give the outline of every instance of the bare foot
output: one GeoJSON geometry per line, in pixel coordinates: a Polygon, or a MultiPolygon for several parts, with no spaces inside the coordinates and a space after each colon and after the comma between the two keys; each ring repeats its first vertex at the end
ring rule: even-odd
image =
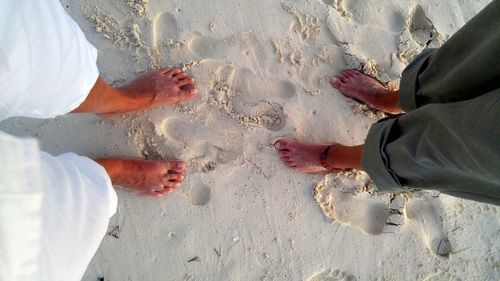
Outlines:
{"type": "Polygon", "coordinates": [[[109,113],[115,114],[118,113],[130,112],[167,104],[172,104],[180,101],[192,99],[198,95],[198,91],[196,88],[194,78],[190,77],[179,69],[171,68],[165,68],[167,69],[149,71],[133,81],[118,89],[125,94],[128,98],[124,100],[120,107],[109,113]]]}
{"type": "MultiPolygon", "coordinates": [[[[322,154],[330,144],[312,144],[297,142],[290,142],[280,139],[274,145],[279,152],[282,162],[288,167],[294,170],[304,173],[313,173],[332,172],[323,167],[320,159],[322,154]]],[[[364,145],[356,146],[346,146],[338,144],[334,144],[328,152],[326,160],[329,166],[338,169],[351,169],[353,168],[361,170],[361,157],[364,145]]]]}
{"type": "Polygon", "coordinates": [[[184,173],[186,166],[182,161],[140,160],[142,159],[112,158],[100,158],[95,160],[105,168],[113,184],[139,191],[144,195],[149,195],[158,197],[172,192],[176,189],[180,187],[184,177],[184,173]]]}
{"type": "Polygon", "coordinates": [[[165,68],[167,69],[149,71],[135,80],[127,84],[120,88],[114,88],[99,77],[86,99],[72,112],[77,113],[93,112],[105,117],[111,115],[136,111],[167,104],[172,104],[179,101],[192,99],[198,95],[198,91],[195,85],[195,80],[191,77],[179,70],[174,68],[165,68]]]}
{"type": "Polygon", "coordinates": [[[330,81],[331,85],[338,90],[344,95],[364,103],[370,106],[388,113],[395,114],[404,112],[398,105],[399,95],[399,91],[393,91],[388,89],[377,80],[372,77],[355,70],[346,70],[331,78],[330,81]]]}
{"type": "Polygon", "coordinates": [[[294,170],[305,173],[319,173],[328,171],[320,162],[321,155],[328,145],[318,145],[296,142],[288,142],[284,140],[278,140],[274,145],[279,152],[282,162],[288,167],[294,170]]]}

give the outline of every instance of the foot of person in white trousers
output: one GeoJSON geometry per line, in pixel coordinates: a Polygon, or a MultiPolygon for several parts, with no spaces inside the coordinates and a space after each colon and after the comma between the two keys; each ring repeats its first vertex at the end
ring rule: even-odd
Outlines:
{"type": "MultiPolygon", "coordinates": [[[[125,158],[99,158],[93,160],[70,152],[56,157],[40,151],[36,140],[15,138],[0,131],[0,280],[80,280],[106,232],[109,220],[116,210],[117,198],[112,185],[134,189],[143,194],[154,196],[162,196],[179,188],[183,180],[186,166],[182,161],[153,161],[125,158]]],[[[178,69],[170,68],[151,71],[120,88],[114,88],[100,78],[96,64],[97,51],[86,39],[83,33],[57,0],[36,1],[22,0],[7,0],[0,3],[0,87],[0,121],[10,117],[50,118],[72,112],[76,113],[93,112],[105,117],[109,115],[126,113],[191,99],[198,95],[194,79],[178,69]]]]}

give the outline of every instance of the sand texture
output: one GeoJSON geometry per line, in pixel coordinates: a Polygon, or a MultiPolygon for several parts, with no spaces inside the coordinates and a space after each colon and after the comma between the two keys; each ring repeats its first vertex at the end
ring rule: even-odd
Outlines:
{"type": "Polygon", "coordinates": [[[391,0],[387,1],[321,0],[292,1],[263,0],[167,1],[149,0],[61,1],[99,51],[98,65],[102,78],[115,85],[121,85],[147,70],[168,66],[179,67],[196,77],[201,96],[192,101],[103,120],[93,114],[61,116],[53,120],[11,119],[0,124],[1,129],[14,135],[38,137],[43,149],[54,154],[71,151],[91,157],[120,155],[150,159],[182,159],[190,165],[182,190],[160,199],[144,198],[120,189],[118,211],[109,223],[109,230],[84,277],[84,281],[161,280],[500,280],[500,208],[454,198],[434,192],[419,196],[378,194],[365,173],[343,173],[326,176],[297,174],[282,165],[273,144],[279,137],[310,142],[335,142],[351,145],[363,143],[370,126],[385,115],[344,97],[329,85],[328,78],[346,68],[360,69],[397,88],[401,71],[423,48],[439,46],[490,1],[391,0]]]}

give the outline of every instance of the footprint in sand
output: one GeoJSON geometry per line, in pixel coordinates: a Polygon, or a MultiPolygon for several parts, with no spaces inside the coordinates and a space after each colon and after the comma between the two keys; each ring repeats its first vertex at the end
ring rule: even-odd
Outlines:
{"type": "Polygon", "coordinates": [[[269,94],[274,97],[284,100],[287,100],[292,98],[296,96],[297,91],[295,86],[292,82],[284,80],[272,80],[270,81],[269,82],[270,86],[269,87],[270,92],[269,94]]]}
{"type": "Polygon", "coordinates": [[[165,65],[165,62],[174,61],[178,56],[183,44],[180,40],[182,32],[178,26],[177,21],[174,15],[167,12],[161,12],[152,18],[151,52],[153,57],[158,57],[158,62],[156,67],[160,67],[165,65]]]}
{"type": "Polygon", "coordinates": [[[174,117],[164,119],[160,126],[161,130],[160,131],[163,135],[169,139],[171,139],[180,143],[184,143],[187,145],[192,144],[193,140],[193,136],[199,136],[198,139],[206,139],[207,135],[201,136],[197,135],[198,131],[196,126],[192,122],[174,117]]]}
{"type": "Polygon", "coordinates": [[[178,144],[179,151],[182,153],[182,158],[187,159],[190,164],[191,168],[197,168],[199,171],[206,172],[214,170],[218,164],[236,163],[240,157],[236,150],[229,149],[225,149],[222,137],[218,134],[200,124],[192,122],[175,117],[170,117],[162,121],[158,129],[166,139],[178,144]],[[210,142],[205,141],[210,139],[210,142]]]}
{"type": "Polygon", "coordinates": [[[221,65],[215,72],[210,92],[209,102],[223,110],[233,119],[245,125],[254,124],[259,125],[271,131],[277,131],[283,128],[286,124],[286,117],[283,111],[283,107],[279,103],[294,97],[296,94],[296,88],[290,81],[280,80],[269,80],[264,78],[260,78],[249,69],[242,67],[236,67],[232,65],[221,65]]]}
{"type": "Polygon", "coordinates": [[[181,31],[178,26],[175,16],[167,12],[162,12],[164,13],[160,13],[154,17],[152,26],[153,31],[152,42],[154,48],[160,48],[164,44],[168,44],[176,42],[180,39],[180,35],[181,31]]]}
{"type": "Polygon", "coordinates": [[[379,198],[369,194],[368,192],[361,192],[363,189],[370,188],[371,183],[366,173],[358,172],[353,171],[327,175],[323,179],[316,187],[314,196],[323,211],[325,216],[357,228],[368,234],[375,235],[381,234],[383,231],[389,216],[389,209],[379,198]]]}
{"type": "Polygon", "coordinates": [[[341,16],[347,20],[350,20],[352,16],[351,13],[350,13],[347,11],[343,2],[345,2],[342,0],[321,0],[324,4],[332,7],[338,12],[340,16],[341,16]]]}
{"type": "Polygon", "coordinates": [[[426,16],[425,12],[421,6],[417,3],[408,13],[406,21],[406,25],[402,30],[399,40],[397,56],[398,59],[405,64],[407,64],[413,60],[417,55],[421,53],[424,48],[429,47],[440,47],[444,41],[442,37],[437,31],[430,19],[426,16]]]}
{"type": "Polygon", "coordinates": [[[240,100],[241,100],[248,104],[256,103],[266,98],[275,101],[286,101],[296,96],[297,92],[295,85],[291,82],[286,80],[271,80],[266,77],[255,74],[252,70],[244,67],[239,67],[232,65],[226,64],[218,67],[215,72],[214,80],[228,87],[236,95],[240,96],[240,100]]]}
{"type": "Polygon", "coordinates": [[[259,68],[266,64],[267,56],[262,45],[251,31],[237,34],[224,38],[217,38],[215,37],[202,35],[198,33],[194,33],[192,37],[188,42],[187,46],[191,53],[199,59],[216,59],[237,58],[242,64],[255,66],[255,68],[259,68]]]}
{"type": "Polygon", "coordinates": [[[437,39],[438,36],[440,36],[436,30],[433,24],[426,15],[422,7],[418,3],[410,13],[407,21],[408,25],[408,29],[414,40],[419,44],[423,46],[427,46],[431,44],[433,40],[437,39]]]}
{"type": "MultiPolygon", "coordinates": [[[[392,67],[391,60],[391,53],[396,53],[399,33],[403,26],[393,27],[391,23],[381,22],[377,19],[373,19],[371,23],[358,22],[364,18],[356,15],[355,20],[349,20],[350,16],[346,13],[338,11],[333,11],[333,7],[332,10],[328,15],[326,21],[327,26],[333,36],[337,42],[345,48],[345,59],[348,64],[351,56],[355,56],[363,65],[370,61],[379,68],[388,70],[392,67]]],[[[391,18],[391,9],[387,9],[384,13],[391,18]]],[[[355,67],[355,65],[348,65],[351,67],[355,67]]]]}
{"type": "Polygon", "coordinates": [[[154,37],[153,24],[149,18],[146,17],[137,19],[136,18],[130,19],[125,23],[125,28],[129,33],[129,39],[132,45],[138,45],[153,46],[154,41],[154,37]]]}
{"type": "Polygon", "coordinates": [[[211,188],[206,184],[202,181],[200,179],[191,177],[186,183],[185,181],[185,186],[187,186],[187,194],[189,202],[193,204],[194,205],[201,206],[205,205],[210,201],[211,195],[211,188]]]}
{"type": "Polygon", "coordinates": [[[284,127],[286,123],[286,118],[284,114],[282,106],[278,105],[279,104],[271,103],[267,102],[263,107],[263,108],[256,116],[259,124],[269,130],[274,131],[278,131],[284,127]]]}
{"type": "Polygon", "coordinates": [[[447,257],[452,249],[450,241],[444,231],[442,219],[439,206],[440,202],[439,199],[433,198],[426,194],[419,194],[417,195],[411,195],[406,203],[404,211],[406,223],[423,239],[424,243],[431,252],[436,255],[447,257]]]}
{"type": "Polygon", "coordinates": [[[229,47],[227,42],[225,40],[221,40],[210,36],[194,36],[188,43],[188,47],[191,52],[195,55],[202,59],[211,58],[216,58],[214,59],[222,58],[226,57],[228,52],[227,51],[229,47]]]}
{"type": "Polygon", "coordinates": [[[287,12],[293,17],[293,21],[291,25],[290,30],[300,35],[301,39],[305,41],[314,42],[321,32],[321,21],[316,17],[312,15],[303,12],[292,4],[285,1],[282,4],[283,9],[287,12]]]}
{"type": "Polygon", "coordinates": [[[356,279],[354,276],[344,271],[327,269],[319,273],[315,274],[311,277],[306,280],[308,281],[355,281],[356,279]]]}

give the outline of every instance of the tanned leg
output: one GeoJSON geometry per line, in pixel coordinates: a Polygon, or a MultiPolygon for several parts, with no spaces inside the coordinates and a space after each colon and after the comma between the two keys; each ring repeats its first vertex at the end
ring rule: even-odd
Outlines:
{"type": "MultiPolygon", "coordinates": [[[[377,80],[356,70],[346,70],[335,76],[330,79],[330,83],[344,95],[362,102],[377,109],[393,114],[401,113],[404,111],[398,106],[399,96],[399,91],[393,91],[388,89],[377,80]]],[[[313,144],[298,142],[289,142],[285,140],[278,140],[275,144],[276,149],[278,150],[282,161],[286,166],[297,171],[305,173],[319,173],[328,171],[321,163],[321,155],[330,144],[313,144]]],[[[329,149],[326,161],[329,167],[340,169],[355,169],[362,170],[361,161],[364,145],[350,146],[336,144],[329,149]]]]}
{"type": "Polygon", "coordinates": [[[179,70],[174,68],[168,68],[160,70],[153,70],[141,76],[135,80],[119,88],[115,88],[106,83],[100,76],[84,102],[72,112],[77,113],[91,112],[103,115],[116,114],[137,111],[157,106],[175,103],[179,101],[192,99],[198,95],[198,91],[195,85],[195,80],[191,77],[179,70]]]}
{"type": "MultiPolygon", "coordinates": [[[[72,112],[78,113],[91,112],[103,115],[126,113],[162,105],[175,103],[179,101],[191,99],[198,95],[194,79],[177,69],[169,68],[151,71],[120,88],[115,88],[106,83],[103,79],[99,78],[84,102],[72,112]]],[[[151,161],[138,159],[116,158],[99,158],[94,160],[104,167],[114,185],[136,190],[145,195],[160,196],[170,193],[181,186],[184,176],[185,164],[180,161],[151,161]]]]}

